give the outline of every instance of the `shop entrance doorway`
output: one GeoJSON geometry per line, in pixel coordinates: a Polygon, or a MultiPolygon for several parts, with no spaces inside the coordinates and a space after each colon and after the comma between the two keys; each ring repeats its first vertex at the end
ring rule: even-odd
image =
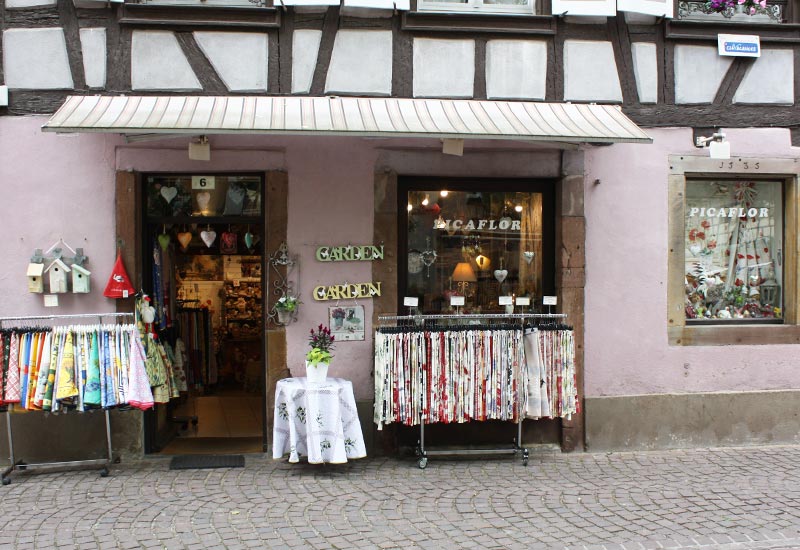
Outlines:
{"type": "Polygon", "coordinates": [[[264,276],[264,217],[263,213],[264,177],[258,174],[146,174],[142,175],[143,195],[143,288],[157,312],[150,331],[164,343],[172,354],[174,380],[169,392],[145,418],[145,448],[148,453],[181,454],[213,454],[231,452],[262,452],[265,441],[265,372],[263,311],[265,307],[264,276]]]}

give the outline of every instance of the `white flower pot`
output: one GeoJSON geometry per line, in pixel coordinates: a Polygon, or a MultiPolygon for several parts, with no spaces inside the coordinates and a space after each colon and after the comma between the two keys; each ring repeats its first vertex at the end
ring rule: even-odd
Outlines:
{"type": "Polygon", "coordinates": [[[292,319],[292,312],[287,310],[281,309],[276,309],[277,317],[279,324],[286,325],[290,323],[292,319]]]}
{"type": "Polygon", "coordinates": [[[312,364],[306,361],[307,379],[310,384],[321,384],[325,382],[327,378],[329,364],[321,363],[312,364]]]}

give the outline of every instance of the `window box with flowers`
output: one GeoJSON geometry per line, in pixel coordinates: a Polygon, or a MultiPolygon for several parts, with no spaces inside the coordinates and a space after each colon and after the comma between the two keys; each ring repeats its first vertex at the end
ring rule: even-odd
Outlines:
{"type": "Polygon", "coordinates": [[[283,325],[286,325],[292,322],[295,318],[298,307],[301,303],[297,297],[289,295],[285,295],[278,299],[275,305],[275,311],[277,316],[278,322],[283,325]]]}
{"type": "Polygon", "coordinates": [[[785,12],[786,2],[782,1],[752,0],[717,0],[695,1],[688,0],[678,2],[678,19],[683,20],[710,21],[726,21],[740,23],[782,23],[785,18],[785,12]]]}

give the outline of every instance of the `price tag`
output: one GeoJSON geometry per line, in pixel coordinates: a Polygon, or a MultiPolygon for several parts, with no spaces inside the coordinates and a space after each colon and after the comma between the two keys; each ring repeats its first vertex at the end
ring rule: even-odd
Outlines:
{"type": "Polygon", "coordinates": [[[543,296],[543,305],[546,305],[553,306],[557,305],[557,297],[555,296],[543,296]]]}
{"type": "Polygon", "coordinates": [[[122,297],[124,298],[128,298],[129,296],[129,291],[127,290],[123,290],[122,293],[122,297]]]}
{"type": "Polygon", "coordinates": [[[465,302],[465,298],[462,296],[451,296],[450,303],[451,306],[464,306],[465,302]]]}
{"type": "Polygon", "coordinates": [[[511,296],[500,296],[499,299],[499,305],[503,306],[512,305],[513,305],[513,297],[511,296]]]}
{"type": "Polygon", "coordinates": [[[516,300],[516,305],[519,306],[529,306],[530,304],[530,298],[528,297],[517,297],[516,300]]]}
{"type": "Polygon", "coordinates": [[[411,297],[405,296],[404,299],[403,305],[409,307],[418,307],[419,298],[417,297],[411,297]]]}
{"type": "Polygon", "coordinates": [[[192,176],[192,190],[211,190],[215,189],[215,176],[192,176]]]}

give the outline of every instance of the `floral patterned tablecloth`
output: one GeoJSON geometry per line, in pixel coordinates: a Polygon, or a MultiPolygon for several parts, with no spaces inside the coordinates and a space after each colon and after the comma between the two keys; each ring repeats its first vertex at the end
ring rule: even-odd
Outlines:
{"type": "Polygon", "coordinates": [[[305,377],[283,379],[277,382],[273,434],[273,458],[280,458],[289,453],[289,462],[298,463],[301,456],[307,456],[309,463],[345,463],[349,459],[364,458],[366,451],[351,382],[340,378],[327,378],[324,384],[309,384],[305,377]]]}

